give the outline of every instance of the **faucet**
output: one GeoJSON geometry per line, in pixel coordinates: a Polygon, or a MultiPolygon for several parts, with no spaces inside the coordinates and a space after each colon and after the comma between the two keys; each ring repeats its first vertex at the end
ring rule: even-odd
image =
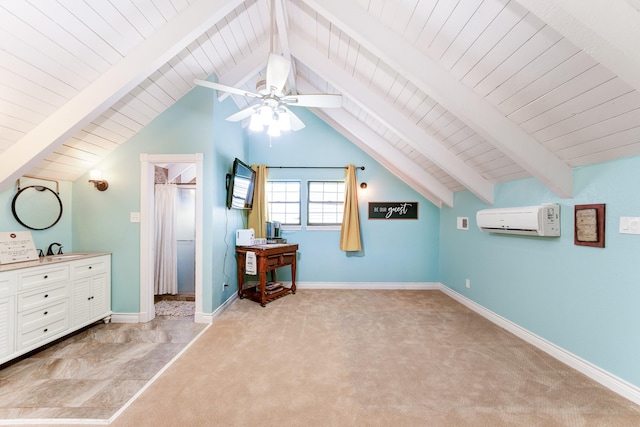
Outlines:
{"type": "Polygon", "coordinates": [[[62,248],[63,246],[59,243],[53,243],[51,244],[50,244],[47,250],[47,256],[54,255],[53,248],[54,244],[55,245],[59,246],[57,254],[62,254],[62,248]]]}

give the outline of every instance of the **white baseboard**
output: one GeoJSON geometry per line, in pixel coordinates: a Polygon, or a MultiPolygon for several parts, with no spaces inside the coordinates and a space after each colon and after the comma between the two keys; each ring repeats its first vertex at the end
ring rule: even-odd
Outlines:
{"type": "Polygon", "coordinates": [[[140,313],[112,313],[111,318],[111,322],[116,323],[140,323],[140,313]]]}
{"type": "Polygon", "coordinates": [[[440,283],[436,282],[296,282],[296,289],[329,289],[352,290],[440,290],[442,286],[440,283]]]}
{"type": "Polygon", "coordinates": [[[489,310],[459,293],[439,283],[439,289],[444,293],[490,321],[538,348],[560,361],[571,367],[618,394],[637,404],[640,404],[640,388],[612,374],[568,351],[546,340],[524,328],[489,310]]]}
{"type": "Polygon", "coordinates": [[[212,323],[225,311],[238,299],[238,295],[235,291],[232,295],[215,310],[211,313],[205,313],[199,312],[195,313],[195,323],[212,323]]]}
{"type": "MultiPolygon", "coordinates": [[[[232,304],[237,300],[237,293],[234,292],[226,301],[211,313],[196,312],[194,318],[194,323],[212,323],[232,304]]],[[[141,319],[142,317],[140,313],[112,313],[111,320],[114,323],[141,323],[141,319]]]]}

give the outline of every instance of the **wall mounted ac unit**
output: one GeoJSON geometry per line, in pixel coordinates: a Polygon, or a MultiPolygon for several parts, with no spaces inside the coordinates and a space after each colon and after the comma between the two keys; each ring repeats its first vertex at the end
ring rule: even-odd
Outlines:
{"type": "Polygon", "coordinates": [[[481,231],[497,233],[514,234],[536,236],[560,236],[560,210],[559,205],[555,204],[544,204],[546,205],[509,208],[487,209],[478,211],[476,215],[476,223],[481,231]]]}

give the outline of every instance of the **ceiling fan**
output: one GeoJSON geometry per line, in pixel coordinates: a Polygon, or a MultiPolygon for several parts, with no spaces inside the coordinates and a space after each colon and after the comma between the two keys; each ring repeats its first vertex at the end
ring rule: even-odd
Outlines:
{"type": "Polygon", "coordinates": [[[255,130],[261,130],[264,126],[268,127],[270,135],[279,134],[279,130],[299,130],[305,127],[304,123],[287,107],[291,105],[305,107],[332,108],[338,108],[342,106],[342,95],[334,94],[287,95],[283,93],[290,72],[291,64],[289,60],[272,52],[269,56],[266,71],[266,79],[258,81],[256,88],[257,92],[251,92],[241,89],[203,80],[194,80],[197,85],[215,89],[259,100],[259,102],[236,113],[226,118],[226,120],[235,122],[251,117],[250,129],[255,130]]]}
{"type": "Polygon", "coordinates": [[[280,131],[289,130],[297,131],[305,127],[301,119],[291,112],[288,106],[292,105],[304,107],[333,108],[338,108],[342,106],[342,95],[336,94],[318,94],[300,95],[286,94],[285,86],[291,70],[291,63],[287,58],[273,53],[275,44],[274,35],[275,20],[274,16],[275,2],[271,0],[270,51],[266,68],[266,79],[257,81],[256,92],[252,92],[212,82],[197,79],[193,82],[198,85],[239,95],[258,100],[259,102],[226,118],[226,120],[235,122],[251,117],[250,130],[262,130],[267,126],[269,135],[274,136],[280,136],[280,131]]]}

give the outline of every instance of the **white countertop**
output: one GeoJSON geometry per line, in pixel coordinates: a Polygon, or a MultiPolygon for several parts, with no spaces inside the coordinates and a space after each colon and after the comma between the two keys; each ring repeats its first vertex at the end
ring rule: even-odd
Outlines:
{"type": "Polygon", "coordinates": [[[79,252],[75,253],[72,253],[48,256],[41,257],[37,260],[26,261],[8,264],[0,264],[0,272],[9,271],[26,268],[50,265],[56,263],[72,261],[105,255],[109,255],[109,253],[101,252],[79,252]]]}

